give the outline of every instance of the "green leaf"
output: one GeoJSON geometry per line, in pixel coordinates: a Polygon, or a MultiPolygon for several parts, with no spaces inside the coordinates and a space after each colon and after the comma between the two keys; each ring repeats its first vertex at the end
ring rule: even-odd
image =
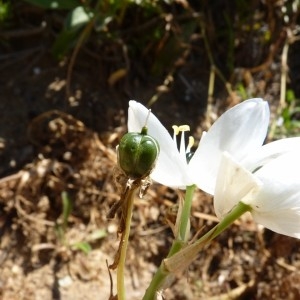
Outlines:
{"type": "Polygon", "coordinates": [[[292,103],[296,99],[294,91],[292,89],[288,89],[286,92],[286,99],[287,103],[290,103],[288,104],[292,103]]]}
{"type": "Polygon", "coordinates": [[[5,21],[9,18],[11,11],[11,5],[8,1],[8,3],[4,3],[4,2],[0,0],[0,23],[4,22],[5,21]]]}
{"type": "Polygon", "coordinates": [[[52,47],[52,52],[54,56],[60,59],[76,44],[77,39],[79,31],[67,30],[63,30],[58,36],[55,41],[52,47]]]}
{"type": "Polygon", "coordinates": [[[68,9],[72,9],[80,5],[81,4],[79,0],[56,0],[58,1],[52,0],[23,0],[31,4],[47,9],[63,9],[61,10],[68,9]]]}
{"type": "Polygon", "coordinates": [[[64,28],[59,34],[53,46],[52,47],[52,51],[55,56],[60,59],[71,49],[75,46],[82,28],[85,25],[93,18],[93,12],[88,12],[81,6],[74,9],[70,12],[66,18],[64,28]]]}
{"type": "Polygon", "coordinates": [[[107,236],[107,233],[105,229],[98,229],[92,232],[92,233],[88,235],[87,240],[92,241],[96,240],[101,239],[107,236]]]}
{"type": "Polygon", "coordinates": [[[85,10],[83,6],[78,6],[69,13],[65,21],[65,29],[68,30],[75,30],[81,27],[89,22],[93,17],[93,13],[86,10],[85,10]]]}
{"type": "Polygon", "coordinates": [[[74,243],[73,248],[76,249],[80,250],[86,254],[89,254],[90,253],[92,249],[89,243],[85,242],[79,242],[75,244],[74,243]]]}

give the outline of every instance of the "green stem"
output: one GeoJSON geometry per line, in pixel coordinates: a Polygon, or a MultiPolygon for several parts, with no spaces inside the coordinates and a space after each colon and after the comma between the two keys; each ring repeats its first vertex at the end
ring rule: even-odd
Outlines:
{"type": "Polygon", "coordinates": [[[203,247],[207,245],[216,237],[226,229],[236,220],[242,215],[248,211],[251,211],[251,206],[247,205],[240,201],[217,225],[195,242],[182,249],[182,250],[175,254],[171,257],[164,260],[164,273],[175,273],[180,272],[186,269],[196,258],[199,252],[203,247]]]}
{"type": "MultiPolygon", "coordinates": [[[[205,245],[209,244],[212,240],[226,229],[237,219],[246,212],[251,210],[251,207],[241,202],[239,202],[237,206],[232,209],[224,218],[223,220],[198,240],[192,244],[182,249],[177,245],[176,251],[173,251],[173,255],[169,255],[161,264],[159,268],[153,278],[142,300],[155,300],[157,291],[161,288],[166,278],[172,274],[185,270],[189,265],[197,256],[199,252],[205,245]]],[[[175,247],[176,243],[173,243],[170,253],[173,247],[175,247]]]]}
{"type": "MultiPolygon", "coordinates": [[[[182,249],[188,237],[189,231],[187,230],[189,225],[191,208],[192,204],[193,194],[197,185],[191,185],[186,188],[186,192],[183,206],[179,222],[178,236],[177,236],[172,245],[167,256],[170,257],[182,249]]],[[[154,276],[144,296],[143,300],[155,299],[155,295],[157,290],[162,287],[166,278],[168,274],[164,274],[162,267],[162,263],[154,276]]]]}
{"type": "Polygon", "coordinates": [[[125,277],[125,268],[126,254],[128,245],[132,215],[134,199],[136,188],[129,190],[129,192],[127,198],[127,209],[127,213],[125,223],[125,229],[123,238],[122,243],[118,265],[117,272],[117,290],[118,300],[126,300],[125,285],[124,281],[125,277]]]}
{"type": "Polygon", "coordinates": [[[186,192],[183,206],[182,211],[180,218],[179,233],[179,239],[185,242],[189,236],[189,230],[188,230],[190,219],[192,202],[193,196],[196,186],[197,185],[191,185],[186,188],[186,192]]]}
{"type": "MultiPolygon", "coordinates": [[[[162,262],[151,281],[151,282],[144,295],[143,300],[152,300],[156,299],[156,292],[160,290],[162,287],[167,278],[170,274],[170,273],[164,271],[164,266],[163,262],[162,262]]],[[[172,255],[176,254],[183,247],[183,243],[178,240],[174,240],[174,241],[170,249],[169,253],[167,257],[172,257],[172,255]]]]}

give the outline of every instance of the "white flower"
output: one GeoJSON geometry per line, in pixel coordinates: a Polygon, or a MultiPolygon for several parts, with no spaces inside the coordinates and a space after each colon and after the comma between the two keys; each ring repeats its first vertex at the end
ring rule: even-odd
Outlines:
{"type": "MultiPolygon", "coordinates": [[[[236,160],[241,161],[250,153],[258,150],[263,143],[266,136],[269,120],[269,108],[267,103],[260,98],[256,98],[245,101],[225,112],[201,138],[199,145],[189,163],[186,161],[186,153],[190,150],[185,148],[185,144],[184,133],[188,128],[184,126],[175,127],[175,133],[182,131],[180,147],[179,151],[177,147],[176,138],[172,138],[167,130],[155,116],[152,112],[147,123],[148,133],[156,139],[160,145],[160,154],[157,161],[156,166],[150,176],[156,181],[167,186],[184,188],[195,183],[199,188],[213,195],[222,153],[226,151],[232,155],[236,160]]],[[[148,109],[141,104],[133,100],[129,102],[128,123],[128,128],[129,132],[139,132],[144,125],[148,114],[148,109]]]]}
{"type": "Polygon", "coordinates": [[[242,165],[252,172],[256,170],[257,168],[262,166],[280,156],[284,154],[292,151],[299,150],[300,152],[300,137],[294,137],[292,138],[288,138],[282,139],[266,144],[261,147],[256,151],[251,153],[242,160],[242,165]]]}
{"type": "MultiPolygon", "coordinates": [[[[252,216],[256,222],[278,233],[298,238],[300,238],[300,173],[299,138],[283,139],[276,146],[276,142],[272,143],[262,151],[268,152],[272,148],[274,150],[269,152],[269,159],[265,160],[263,165],[261,165],[261,160],[257,160],[256,171],[252,173],[234,159],[228,153],[224,153],[220,167],[217,180],[214,201],[215,210],[218,217],[222,218],[240,201],[250,206],[252,216]],[[284,149],[284,144],[297,146],[298,151],[283,151],[284,154],[279,155],[274,149],[284,149]],[[277,157],[272,157],[271,153],[277,153],[277,157]]],[[[252,160],[252,167],[255,167],[252,160]]]]}

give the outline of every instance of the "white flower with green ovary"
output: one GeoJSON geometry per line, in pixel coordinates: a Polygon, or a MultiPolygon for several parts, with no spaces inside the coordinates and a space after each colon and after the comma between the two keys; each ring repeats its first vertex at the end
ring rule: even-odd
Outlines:
{"type": "MultiPolygon", "coordinates": [[[[148,134],[154,137],[158,142],[160,146],[160,153],[155,167],[151,175],[152,179],[166,186],[184,188],[187,186],[195,184],[201,189],[211,194],[214,193],[217,175],[223,151],[229,152],[237,161],[242,161],[251,153],[253,153],[261,147],[265,139],[269,122],[269,110],[268,103],[259,98],[247,100],[235,106],[224,113],[212,126],[208,131],[204,133],[195,152],[188,163],[186,155],[190,150],[191,145],[185,146],[184,132],[190,128],[186,126],[173,127],[174,131],[173,138],[152,112],[147,122],[148,134]],[[175,136],[181,132],[181,136],[180,149],[178,149],[175,136]]],[[[132,100],[129,102],[128,121],[128,132],[139,132],[144,125],[148,114],[148,109],[138,102],[132,100]]]]}

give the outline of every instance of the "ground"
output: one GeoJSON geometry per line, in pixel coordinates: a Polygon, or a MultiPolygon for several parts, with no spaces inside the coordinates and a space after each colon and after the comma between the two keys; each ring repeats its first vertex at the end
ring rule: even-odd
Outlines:
{"type": "MultiPolygon", "coordinates": [[[[115,148],[126,129],[128,100],[134,98],[146,104],[155,96],[159,96],[152,109],[169,129],[174,124],[188,123],[193,129],[192,133],[198,141],[202,131],[225,110],[242,99],[238,94],[228,95],[220,82],[216,83],[216,94],[209,113],[205,115],[209,72],[187,62],[180,70],[171,88],[161,93],[163,77],[147,77],[142,79],[119,78],[111,85],[103,76],[100,63],[90,53],[82,51],[77,58],[70,78],[66,77],[70,60],[56,60],[48,50],[49,35],[27,36],[23,34],[12,36],[1,66],[0,141],[0,236],[0,295],[2,300],[27,299],[75,299],[108,299],[111,291],[111,284],[107,264],[112,262],[118,246],[118,219],[108,221],[106,216],[112,204],[120,198],[113,179],[116,162],[115,148]],[[187,78],[194,88],[191,92],[184,83],[187,78]],[[69,84],[72,90],[68,95],[69,84]]],[[[300,241],[276,234],[258,225],[247,215],[239,220],[205,249],[185,273],[176,277],[164,294],[165,299],[300,299],[300,241]]],[[[166,221],[169,211],[181,196],[180,192],[153,183],[144,199],[136,199],[134,209],[126,269],[126,287],[129,300],[141,299],[155,271],[166,254],[173,238],[172,232],[166,221]]],[[[197,190],[192,209],[191,229],[192,235],[209,230],[216,222],[212,197],[197,190]]],[[[274,76],[267,81],[267,75],[257,80],[254,93],[258,96],[264,96],[270,103],[272,112],[277,111],[280,76],[275,73],[281,68],[278,63],[273,65],[274,76]]],[[[115,285],[115,272],[111,273],[115,285]]]]}

